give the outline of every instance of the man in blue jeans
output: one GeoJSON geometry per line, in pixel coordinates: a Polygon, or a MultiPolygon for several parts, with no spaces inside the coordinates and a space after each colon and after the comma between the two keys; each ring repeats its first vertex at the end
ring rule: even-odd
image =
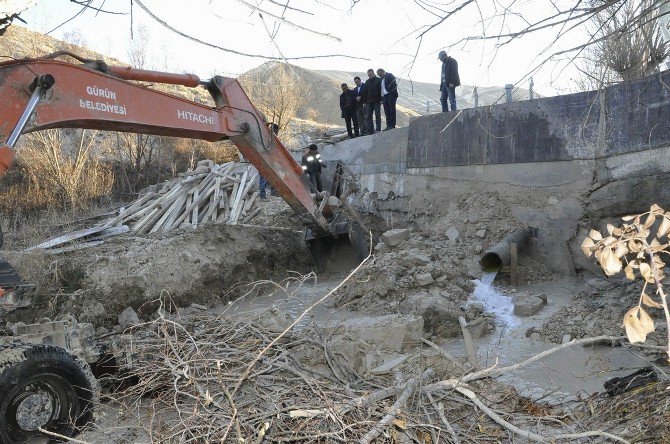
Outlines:
{"type": "Polygon", "coordinates": [[[453,58],[447,55],[446,51],[443,50],[439,52],[438,59],[442,61],[440,86],[441,96],[440,100],[442,107],[442,112],[449,112],[448,105],[449,103],[451,106],[451,111],[455,111],[457,109],[456,104],[455,87],[460,86],[460,81],[457,61],[453,58]]]}

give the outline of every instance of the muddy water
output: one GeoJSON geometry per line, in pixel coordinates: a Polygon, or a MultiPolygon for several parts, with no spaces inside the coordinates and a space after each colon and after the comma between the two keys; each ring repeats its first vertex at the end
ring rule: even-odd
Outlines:
{"type": "MultiPolygon", "coordinates": [[[[556,403],[581,395],[587,395],[604,390],[602,384],[607,380],[617,376],[624,376],[649,364],[625,348],[575,346],[561,351],[531,365],[500,377],[500,381],[514,386],[521,395],[556,403]]],[[[494,365],[502,366],[515,364],[557,345],[526,337],[526,331],[532,327],[540,327],[557,310],[569,303],[574,293],[584,284],[580,280],[568,279],[533,284],[519,288],[534,293],[544,292],[548,298],[548,304],[536,315],[529,317],[519,317],[513,314],[513,289],[500,286],[494,283],[495,273],[488,273],[475,282],[476,287],[470,300],[482,302],[486,310],[496,315],[496,329],[491,335],[475,340],[477,349],[480,369],[494,365]]],[[[309,279],[301,285],[288,285],[286,289],[236,302],[226,309],[240,313],[273,306],[285,311],[295,318],[339,284],[345,276],[340,274],[309,279]]],[[[312,321],[318,324],[346,319],[362,314],[331,308],[326,301],[315,306],[294,328],[298,331],[304,330],[312,321]]],[[[444,345],[445,349],[454,355],[465,357],[465,349],[462,338],[454,338],[444,345]]]]}
{"type": "MultiPolygon", "coordinates": [[[[574,346],[558,352],[517,371],[501,376],[499,380],[514,386],[523,395],[549,402],[557,402],[577,396],[603,391],[603,382],[614,377],[626,375],[649,364],[643,359],[625,348],[574,346]]],[[[519,288],[534,293],[544,292],[548,298],[548,304],[536,315],[529,317],[519,317],[513,314],[512,289],[499,286],[493,283],[495,276],[487,273],[475,283],[476,288],[470,299],[484,303],[485,309],[496,315],[496,329],[493,334],[476,340],[480,367],[501,366],[515,364],[557,345],[526,337],[526,331],[532,327],[541,327],[544,321],[559,309],[569,303],[573,295],[584,283],[574,279],[566,279],[529,285],[519,288]]],[[[448,342],[444,347],[453,354],[464,356],[466,351],[461,337],[448,342]]]]}
{"type": "MultiPolygon", "coordinates": [[[[297,282],[289,284],[282,290],[267,292],[263,295],[236,301],[227,309],[235,313],[246,313],[258,309],[263,309],[274,307],[286,312],[295,319],[302,315],[306,310],[313,305],[341,283],[346,276],[344,274],[322,276],[314,276],[301,283],[297,282]]],[[[320,324],[331,321],[338,321],[357,316],[355,313],[340,309],[329,307],[329,301],[327,297],[323,302],[316,304],[294,327],[294,331],[301,331],[305,329],[313,322],[320,324]]]]}

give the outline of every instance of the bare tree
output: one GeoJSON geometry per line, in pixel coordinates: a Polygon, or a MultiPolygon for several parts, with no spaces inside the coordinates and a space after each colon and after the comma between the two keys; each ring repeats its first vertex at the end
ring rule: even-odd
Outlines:
{"type": "Polygon", "coordinates": [[[57,129],[51,129],[37,132],[26,136],[20,155],[26,166],[29,176],[29,187],[34,193],[41,194],[41,201],[46,204],[59,202],[71,209],[85,207],[90,199],[111,193],[114,179],[110,169],[101,163],[98,159],[97,131],[83,130],[68,131],[57,129]]]}
{"type": "MultiPolygon", "coordinates": [[[[670,47],[661,34],[661,25],[659,21],[659,9],[653,7],[656,0],[641,0],[628,2],[620,5],[609,6],[593,18],[597,26],[594,35],[597,41],[591,51],[594,61],[601,69],[611,71],[622,80],[629,80],[652,74],[668,56],[670,47]],[[646,15],[642,21],[637,18],[642,14],[646,15]]],[[[603,78],[607,80],[608,74],[604,73],[603,78]]],[[[601,0],[596,3],[610,3],[601,0]]]]}
{"type": "Polygon", "coordinates": [[[240,82],[254,104],[265,116],[268,122],[276,123],[279,127],[279,134],[284,135],[291,122],[296,118],[298,111],[310,101],[311,97],[306,89],[301,86],[301,80],[289,64],[277,62],[268,62],[250,75],[244,75],[239,78],[240,82]]]}

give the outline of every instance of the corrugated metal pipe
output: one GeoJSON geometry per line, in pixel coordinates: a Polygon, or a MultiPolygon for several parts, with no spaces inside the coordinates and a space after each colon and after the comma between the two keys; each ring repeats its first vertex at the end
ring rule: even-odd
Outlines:
{"type": "Polygon", "coordinates": [[[514,231],[507,236],[497,244],[483,253],[480,263],[483,271],[497,271],[510,263],[510,245],[516,243],[519,252],[528,245],[531,235],[530,229],[522,228],[514,231]]]}

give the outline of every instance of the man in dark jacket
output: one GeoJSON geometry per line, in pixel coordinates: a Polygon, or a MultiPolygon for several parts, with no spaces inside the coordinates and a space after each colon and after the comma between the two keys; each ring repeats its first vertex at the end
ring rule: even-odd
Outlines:
{"type": "Polygon", "coordinates": [[[359,124],[360,134],[364,135],[368,132],[366,124],[366,111],[367,107],[363,99],[364,92],[365,86],[362,82],[360,77],[358,76],[354,77],[355,86],[354,90],[356,94],[356,109],[357,117],[359,124]]]}
{"type": "Polygon", "coordinates": [[[396,104],[398,96],[398,91],[396,79],[394,75],[380,68],[376,71],[381,80],[381,92],[386,122],[386,130],[395,128],[396,124],[396,104]]]}
{"type": "Polygon", "coordinates": [[[346,82],[341,84],[342,93],[340,96],[340,101],[341,117],[345,119],[347,131],[349,138],[358,137],[359,135],[359,125],[356,110],[356,93],[354,90],[350,90],[346,82]],[[352,120],[353,122],[353,127],[354,131],[352,134],[352,120]]]}
{"type": "Polygon", "coordinates": [[[441,81],[440,86],[441,96],[440,100],[442,105],[442,112],[448,112],[448,103],[451,103],[451,111],[456,111],[456,103],[455,88],[460,85],[460,80],[457,61],[453,58],[447,55],[446,51],[443,50],[439,52],[438,59],[442,61],[441,76],[441,81]]]}
{"type": "Polygon", "coordinates": [[[368,134],[372,134],[375,130],[374,130],[372,118],[373,112],[375,113],[376,132],[381,132],[381,117],[380,113],[381,109],[381,79],[375,75],[374,69],[367,70],[368,78],[365,83],[364,101],[367,107],[366,118],[366,129],[368,130],[368,134]]]}
{"type": "Polygon", "coordinates": [[[322,191],[322,184],[320,176],[322,167],[326,167],[322,162],[321,156],[318,152],[318,148],[316,144],[310,144],[308,150],[302,157],[302,168],[305,173],[309,175],[309,179],[313,186],[320,192],[322,191]]]}

